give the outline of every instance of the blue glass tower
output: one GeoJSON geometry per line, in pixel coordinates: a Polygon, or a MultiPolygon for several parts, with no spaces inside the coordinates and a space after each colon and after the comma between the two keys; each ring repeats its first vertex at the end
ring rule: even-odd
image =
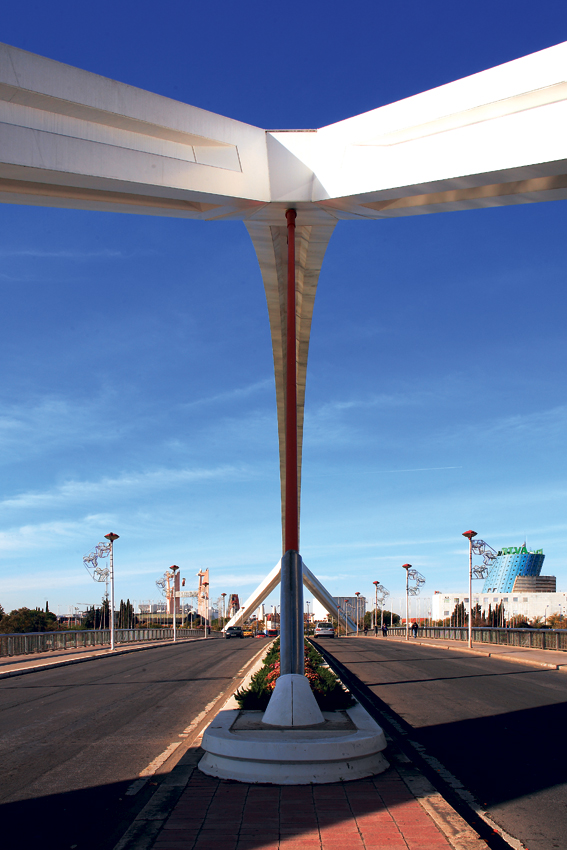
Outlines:
{"type": "Polygon", "coordinates": [[[525,544],[520,547],[511,547],[500,550],[493,562],[483,587],[483,593],[491,592],[502,593],[512,592],[517,576],[539,578],[545,556],[541,549],[534,552],[528,552],[525,544]]]}

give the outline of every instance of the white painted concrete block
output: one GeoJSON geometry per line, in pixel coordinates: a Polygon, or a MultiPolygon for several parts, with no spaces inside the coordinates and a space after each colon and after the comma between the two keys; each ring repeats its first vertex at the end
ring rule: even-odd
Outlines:
{"type": "Polygon", "coordinates": [[[282,727],[307,727],[322,723],[324,719],[308,681],[303,675],[295,674],[287,674],[279,677],[262,721],[266,725],[282,727]]]}

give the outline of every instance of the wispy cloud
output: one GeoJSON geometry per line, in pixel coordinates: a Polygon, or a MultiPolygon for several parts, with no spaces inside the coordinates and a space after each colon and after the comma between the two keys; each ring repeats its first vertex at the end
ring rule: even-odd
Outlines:
{"type": "Polygon", "coordinates": [[[213,480],[219,481],[240,480],[251,477],[253,473],[251,469],[245,466],[222,465],[211,468],[158,469],[139,473],[125,473],[117,477],[105,477],[95,481],[86,481],[72,480],[44,492],[26,492],[0,502],[0,510],[40,508],[51,508],[69,503],[74,504],[102,497],[119,496],[123,498],[129,494],[139,494],[178,486],[196,481],[213,480]]]}
{"type": "Polygon", "coordinates": [[[211,396],[205,397],[180,405],[180,409],[189,409],[201,407],[206,405],[224,402],[248,397],[258,392],[261,392],[269,388],[271,389],[274,385],[273,379],[264,379],[243,387],[239,387],[220,393],[211,396]]]}
{"type": "Polygon", "coordinates": [[[0,257],[12,258],[67,259],[81,261],[97,259],[108,259],[127,258],[134,256],[134,252],[126,252],[115,249],[101,249],[93,251],[85,251],[64,249],[56,250],[45,250],[34,248],[24,248],[18,249],[4,248],[0,248],[0,257]]]}
{"type": "MultiPolygon", "coordinates": [[[[212,578],[213,584],[213,593],[215,592],[214,587],[222,586],[233,587],[245,587],[249,585],[259,585],[266,577],[268,569],[263,572],[251,573],[240,573],[236,572],[230,573],[223,573],[218,570],[212,578]]],[[[241,598],[241,605],[243,601],[241,598]]]]}
{"type": "MultiPolygon", "coordinates": [[[[441,466],[439,467],[409,468],[391,469],[351,469],[350,475],[357,477],[361,475],[384,475],[402,473],[410,473],[438,471],[463,469],[463,466],[441,466]]],[[[309,472],[310,479],[338,475],[344,479],[348,473],[343,466],[335,470],[323,471],[316,473],[309,472]]]]}
{"type": "MultiPolygon", "coordinates": [[[[92,514],[75,521],[56,521],[33,524],[27,524],[0,532],[0,551],[14,553],[24,550],[44,548],[53,549],[62,546],[63,541],[77,540],[92,537],[99,533],[101,526],[106,526],[112,520],[109,514],[92,514]]],[[[18,579],[21,588],[23,576],[19,575],[18,579]]],[[[25,576],[27,582],[30,576],[25,576]]]]}
{"type": "Polygon", "coordinates": [[[115,440],[125,429],[125,424],[121,423],[120,427],[99,415],[103,407],[100,398],[73,402],[63,398],[48,396],[18,405],[4,406],[4,412],[0,417],[0,456],[10,461],[18,454],[33,455],[40,453],[47,447],[63,444],[67,445],[75,439],[80,439],[81,443],[94,441],[115,440]]]}
{"type": "Polygon", "coordinates": [[[432,393],[422,390],[394,393],[372,394],[364,397],[345,400],[337,400],[323,404],[315,411],[314,416],[320,418],[333,416],[344,411],[360,409],[386,409],[419,405],[433,397],[432,393]]]}
{"type": "Polygon", "coordinates": [[[352,444],[355,437],[359,440],[363,439],[367,428],[367,416],[375,416],[379,412],[385,412],[408,408],[417,408],[429,404],[439,396],[439,392],[409,388],[398,393],[371,394],[347,399],[337,399],[322,404],[317,407],[312,404],[305,408],[305,433],[306,443],[313,445],[352,444]]]}
{"type": "Polygon", "coordinates": [[[19,275],[12,275],[4,273],[0,273],[0,280],[12,282],[29,282],[33,281],[38,280],[37,276],[19,275]]]}
{"type": "Polygon", "coordinates": [[[501,444],[503,439],[508,443],[512,442],[517,443],[530,442],[535,439],[547,441],[560,439],[563,443],[567,426],[567,405],[562,405],[545,410],[538,410],[527,413],[496,417],[478,422],[452,428],[438,434],[438,440],[446,444],[448,440],[457,441],[491,442],[495,445],[501,444]]]}
{"type": "Polygon", "coordinates": [[[331,544],[327,547],[319,542],[311,547],[304,547],[305,554],[312,552],[318,555],[325,552],[331,553],[334,551],[344,550],[348,551],[353,550],[378,549],[390,547],[401,548],[415,546],[422,546],[443,545],[449,543],[454,543],[454,536],[448,537],[424,538],[425,537],[408,538],[404,538],[389,540],[385,539],[356,541],[352,541],[343,543],[335,543],[331,544]]]}

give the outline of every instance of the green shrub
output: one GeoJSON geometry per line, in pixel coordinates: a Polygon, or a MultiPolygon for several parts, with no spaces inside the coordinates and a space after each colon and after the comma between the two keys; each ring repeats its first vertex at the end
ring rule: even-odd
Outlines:
{"type": "MultiPolygon", "coordinates": [[[[335,675],[329,668],[324,666],[324,660],[311,644],[305,642],[305,673],[318,704],[321,710],[331,711],[348,708],[354,704],[354,700],[349,692],[344,688],[335,675]]],[[[252,677],[248,688],[235,692],[235,697],[241,709],[256,710],[265,710],[270,698],[280,673],[280,657],[279,638],[272,646],[263,661],[263,667],[252,677]]]]}

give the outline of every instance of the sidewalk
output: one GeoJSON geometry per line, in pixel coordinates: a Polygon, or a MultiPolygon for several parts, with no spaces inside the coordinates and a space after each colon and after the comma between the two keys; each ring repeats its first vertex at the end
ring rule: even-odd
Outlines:
{"type": "MultiPolygon", "coordinates": [[[[48,652],[6,657],[0,657],[0,679],[35,672],[44,669],[52,669],[56,667],[85,662],[96,658],[114,656],[173,644],[173,639],[168,639],[161,641],[142,641],[125,644],[117,644],[115,650],[111,651],[108,645],[96,647],[84,647],[48,652]]],[[[179,638],[177,643],[184,643],[206,639],[201,637],[192,637],[188,638],[179,638]]]]}
{"type": "Polygon", "coordinates": [[[387,754],[393,765],[384,774],[364,780],[324,785],[288,786],[247,784],[211,778],[201,773],[196,766],[203,753],[197,748],[188,753],[177,768],[183,771],[183,761],[190,759],[194,765],[175,804],[171,809],[171,797],[163,796],[169,803],[162,812],[150,801],[115,850],[263,850],[480,850],[488,846],[453,810],[412,765],[390,745],[387,754]]]}
{"type": "Polygon", "coordinates": [[[365,638],[361,634],[358,639],[362,638],[366,640],[410,643],[490,657],[527,665],[567,671],[567,652],[552,650],[507,646],[473,641],[473,646],[471,650],[465,641],[455,641],[422,637],[413,638],[410,633],[409,641],[406,641],[405,637],[389,634],[387,638],[380,636],[369,635],[365,638]]]}

